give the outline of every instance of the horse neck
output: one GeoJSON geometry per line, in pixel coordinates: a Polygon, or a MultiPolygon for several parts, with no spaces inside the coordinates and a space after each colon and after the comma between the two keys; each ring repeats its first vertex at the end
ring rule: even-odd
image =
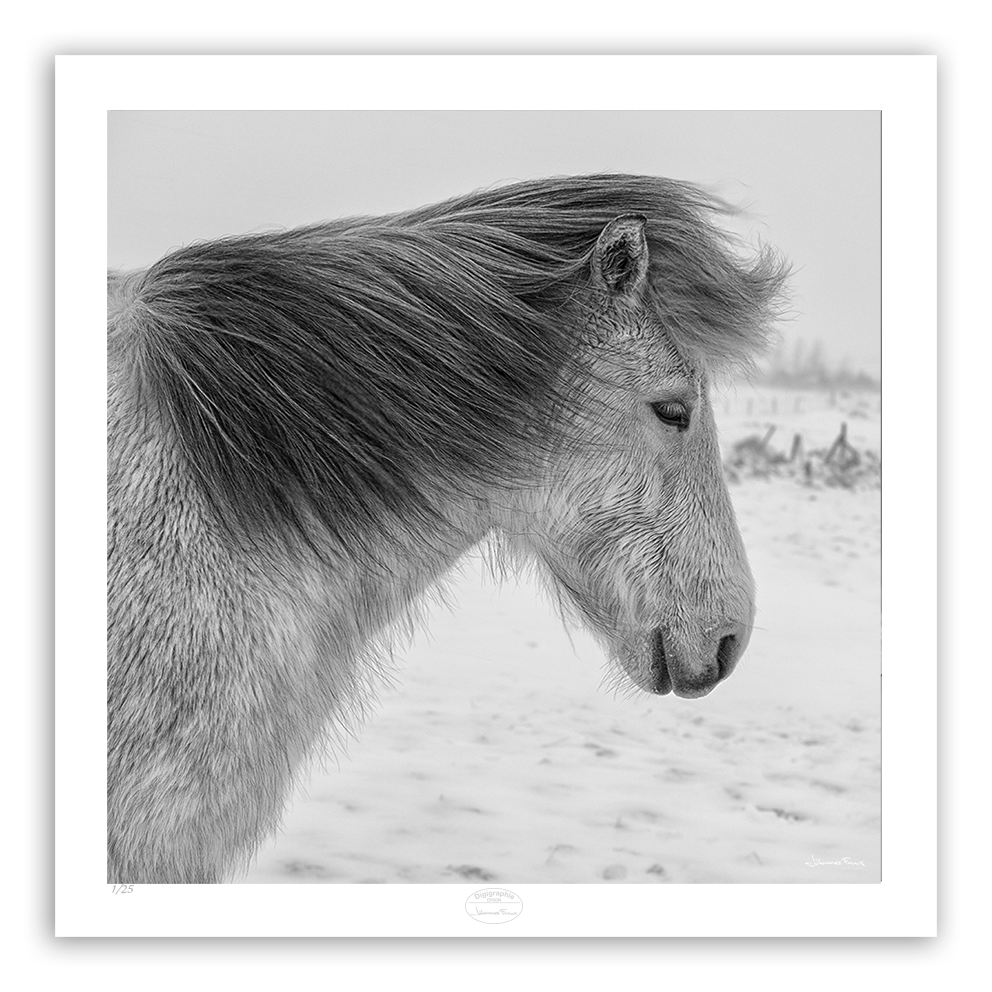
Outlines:
{"type": "MultiPolygon", "coordinates": [[[[143,465],[154,467],[143,479],[136,471],[113,483],[110,545],[124,547],[138,546],[145,539],[141,516],[149,506],[166,506],[161,527],[172,535],[175,546],[174,561],[154,563],[156,590],[171,603],[194,604],[194,611],[216,602],[218,612],[234,604],[239,618],[249,617],[257,639],[278,656],[296,660],[286,663],[321,672],[332,661],[346,671],[362,658],[373,657],[419,626],[418,603],[450,573],[460,557],[486,535],[468,516],[429,533],[399,535],[377,542],[374,550],[314,554],[300,547],[273,542],[247,552],[232,545],[210,522],[209,511],[168,445],[154,439],[139,447],[143,465]],[[155,492],[139,492],[150,474],[155,492]]],[[[217,622],[203,616],[200,625],[217,622]]],[[[249,650],[239,640],[237,650],[249,650]]]]}
{"type": "Polygon", "coordinates": [[[469,506],[450,507],[430,525],[422,522],[414,529],[398,530],[366,553],[351,551],[321,569],[330,622],[338,631],[349,653],[361,652],[369,643],[380,639],[397,624],[409,627],[416,624],[414,613],[420,600],[439,586],[466,552],[486,538],[490,526],[469,506]]]}
{"type": "MultiPolygon", "coordinates": [[[[219,528],[172,435],[155,413],[142,408],[134,387],[127,357],[112,347],[109,359],[108,438],[110,545],[121,549],[114,561],[127,565],[129,548],[147,548],[156,534],[169,534],[169,560],[156,563],[156,580],[174,602],[195,598],[193,584],[221,591],[235,589],[252,603],[244,609],[250,614],[269,617],[283,638],[299,636],[333,646],[343,655],[356,656],[385,637],[391,627],[408,619],[418,599],[441,581],[465,552],[484,538],[490,527],[478,504],[470,498],[453,499],[450,495],[432,516],[384,523],[347,551],[328,537],[322,548],[310,548],[273,539],[243,550],[219,528]],[[147,532],[149,518],[154,524],[152,535],[147,532]]],[[[319,525],[315,525],[314,538],[320,545],[319,525]]]]}

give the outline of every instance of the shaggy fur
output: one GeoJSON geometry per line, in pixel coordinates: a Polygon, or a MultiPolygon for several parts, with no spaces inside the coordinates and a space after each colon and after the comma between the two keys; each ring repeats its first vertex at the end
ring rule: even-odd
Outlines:
{"type": "Polygon", "coordinates": [[[609,175],[541,180],[490,190],[389,217],[355,219],[194,245],[176,251],[144,272],[110,276],[109,291],[109,880],[116,882],[220,881],[273,828],[296,770],[333,722],[360,711],[378,650],[394,624],[475,542],[497,532],[514,558],[537,564],[574,613],[596,632],[632,682],[650,691],[700,695],[728,674],[744,645],[754,609],[750,578],[721,473],[706,391],[709,376],[759,349],[776,308],[785,270],[768,251],[746,260],[711,221],[726,207],[693,187],[661,179],[609,175]],[[686,414],[685,429],[662,425],[650,411],[675,404],[686,414]]]}

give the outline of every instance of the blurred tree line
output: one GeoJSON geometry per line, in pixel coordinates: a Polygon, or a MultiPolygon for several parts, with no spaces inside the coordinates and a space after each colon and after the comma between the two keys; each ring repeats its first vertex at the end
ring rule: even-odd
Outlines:
{"type": "Polygon", "coordinates": [[[822,342],[817,340],[810,343],[798,337],[793,343],[781,342],[766,360],[760,364],[758,379],[770,385],[792,388],[847,389],[879,392],[881,387],[877,378],[865,372],[852,369],[847,358],[832,366],[826,358],[822,342]]]}

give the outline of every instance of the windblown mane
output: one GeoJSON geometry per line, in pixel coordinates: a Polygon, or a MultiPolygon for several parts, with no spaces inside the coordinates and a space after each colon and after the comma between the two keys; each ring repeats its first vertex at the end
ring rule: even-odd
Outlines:
{"type": "MultiPolygon", "coordinates": [[[[674,344],[719,365],[745,361],[762,345],[784,277],[784,269],[768,251],[746,261],[712,220],[731,209],[691,185],[646,176],[598,175],[532,181],[484,191],[390,217],[353,219],[191,245],[171,253],[129,284],[128,302],[116,301],[113,320],[130,339],[138,387],[170,421],[179,447],[222,524],[237,534],[309,535],[315,519],[347,546],[369,528],[380,529],[391,516],[431,515],[438,510],[429,494],[446,488],[511,481],[553,436],[565,381],[580,352],[583,296],[593,247],[604,226],[621,213],[646,216],[652,305],[674,344]]],[[[109,282],[112,297],[122,284],[109,282]]]]}

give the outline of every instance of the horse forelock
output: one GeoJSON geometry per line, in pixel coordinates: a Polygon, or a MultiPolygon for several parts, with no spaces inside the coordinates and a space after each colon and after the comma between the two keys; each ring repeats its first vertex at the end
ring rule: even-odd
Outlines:
{"type": "Polygon", "coordinates": [[[650,303],[673,343],[715,365],[744,361],[760,346],[784,280],[783,267],[767,252],[749,261],[734,251],[711,217],[726,208],[693,186],[647,177],[605,175],[543,180],[488,190],[402,214],[348,220],[192,245],[165,257],[129,286],[128,313],[140,385],[166,414],[186,460],[222,521],[238,532],[306,533],[315,518],[346,546],[390,517],[408,522],[444,511],[438,492],[472,491],[524,480],[535,459],[559,441],[556,432],[582,352],[584,303],[592,249],[604,225],[621,213],[640,213],[648,218],[650,303]]]}

